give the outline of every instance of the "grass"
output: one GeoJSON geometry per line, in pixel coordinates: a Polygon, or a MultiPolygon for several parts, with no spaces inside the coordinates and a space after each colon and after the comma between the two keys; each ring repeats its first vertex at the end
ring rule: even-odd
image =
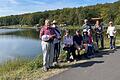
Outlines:
{"type": "Polygon", "coordinates": [[[64,27],[62,28],[64,29],[80,29],[80,26],[66,26],[64,27]]]}
{"type": "Polygon", "coordinates": [[[42,55],[39,56],[32,60],[30,59],[17,59],[13,61],[14,60],[9,61],[4,64],[0,65],[0,80],[31,80],[44,79],[49,77],[57,73],[61,72],[65,70],[65,68],[61,68],[59,67],[55,69],[52,69],[47,72],[43,72],[41,66],[42,68],[42,55]]]}
{"type": "Polygon", "coordinates": [[[29,25],[11,25],[9,26],[0,26],[0,28],[2,28],[7,29],[5,28],[10,29],[19,29],[17,28],[22,29],[34,29],[34,27],[29,25]]]}
{"type": "MultiPolygon", "coordinates": [[[[63,29],[81,29],[83,27],[81,26],[74,26],[68,25],[70,26],[64,26],[63,29]]],[[[115,25],[116,29],[120,29],[120,25],[115,25]]],[[[103,27],[108,27],[106,25],[103,27]]]]}

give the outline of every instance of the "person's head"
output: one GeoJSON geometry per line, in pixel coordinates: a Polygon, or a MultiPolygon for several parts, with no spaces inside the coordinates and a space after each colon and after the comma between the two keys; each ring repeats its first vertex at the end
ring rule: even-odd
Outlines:
{"type": "Polygon", "coordinates": [[[83,30],[83,35],[87,35],[88,33],[86,29],[83,30]]]}
{"type": "Polygon", "coordinates": [[[85,18],[84,23],[87,24],[88,20],[86,19],[85,18]]]}
{"type": "Polygon", "coordinates": [[[109,23],[109,26],[113,26],[113,22],[111,20],[109,23]]]}
{"type": "Polygon", "coordinates": [[[56,27],[57,22],[55,21],[57,20],[52,20],[54,21],[50,24],[54,25],[51,27],[56,27]]]}
{"type": "Polygon", "coordinates": [[[57,21],[56,20],[52,20],[54,21],[51,23],[56,25],[57,23],[57,21]]]}
{"type": "Polygon", "coordinates": [[[50,20],[48,19],[45,20],[45,25],[48,26],[50,25],[50,20]]]}
{"type": "Polygon", "coordinates": [[[96,25],[99,25],[100,24],[98,20],[96,21],[96,25]]]}
{"type": "Polygon", "coordinates": [[[76,35],[80,35],[80,30],[77,30],[76,33],[76,35]]]}
{"type": "Polygon", "coordinates": [[[69,33],[69,30],[65,30],[65,35],[69,35],[70,31],[69,33]]]}

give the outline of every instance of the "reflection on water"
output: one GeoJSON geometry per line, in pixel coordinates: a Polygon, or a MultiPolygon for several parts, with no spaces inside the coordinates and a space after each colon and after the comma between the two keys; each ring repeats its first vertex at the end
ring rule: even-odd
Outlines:
{"type": "Polygon", "coordinates": [[[9,59],[13,59],[17,57],[33,57],[41,53],[41,48],[40,41],[38,37],[38,33],[34,30],[17,30],[19,31],[15,30],[13,31],[12,29],[10,33],[10,30],[5,30],[5,33],[4,30],[2,30],[4,34],[0,35],[0,62],[2,62],[9,59]]]}
{"type": "Polygon", "coordinates": [[[25,30],[23,29],[0,29],[0,34],[9,33],[19,31],[25,30]]]}

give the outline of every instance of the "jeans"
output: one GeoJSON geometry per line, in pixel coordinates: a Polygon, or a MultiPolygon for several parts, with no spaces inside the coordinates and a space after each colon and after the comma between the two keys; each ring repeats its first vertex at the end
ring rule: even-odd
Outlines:
{"type": "Polygon", "coordinates": [[[97,47],[99,47],[99,39],[101,43],[101,48],[104,48],[104,39],[102,34],[98,35],[97,33],[96,35],[96,39],[97,47]]]}
{"type": "Polygon", "coordinates": [[[111,50],[113,48],[115,48],[115,42],[116,38],[114,36],[110,36],[110,46],[111,50]]]}
{"type": "Polygon", "coordinates": [[[43,67],[48,68],[52,66],[53,64],[53,59],[54,55],[53,50],[54,50],[54,46],[52,42],[46,42],[42,41],[41,43],[42,47],[43,57],[43,67]]]}
{"type": "Polygon", "coordinates": [[[88,53],[87,51],[88,56],[94,55],[94,46],[91,44],[89,44],[88,47],[88,53]]]}

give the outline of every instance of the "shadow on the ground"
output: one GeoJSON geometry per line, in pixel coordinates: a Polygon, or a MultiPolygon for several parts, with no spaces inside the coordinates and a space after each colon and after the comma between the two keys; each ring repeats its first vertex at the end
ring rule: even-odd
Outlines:
{"type": "Polygon", "coordinates": [[[115,50],[108,50],[102,51],[102,50],[97,53],[95,53],[95,57],[97,58],[98,57],[103,57],[105,55],[109,55],[110,53],[114,53],[115,50]]]}
{"type": "Polygon", "coordinates": [[[59,68],[71,68],[82,67],[89,67],[94,65],[95,64],[104,63],[104,61],[85,61],[87,62],[84,62],[80,63],[82,62],[78,63],[80,62],[74,64],[70,64],[61,66],[61,67],[59,65],[59,68]]]}
{"type": "Polygon", "coordinates": [[[103,57],[103,55],[110,55],[112,53],[116,53],[114,52],[118,50],[117,49],[120,49],[120,46],[116,46],[116,49],[115,50],[109,50],[111,49],[104,50],[100,50],[99,53],[95,53],[95,57],[98,58],[96,57],[100,58],[98,57],[103,57]]]}
{"type": "Polygon", "coordinates": [[[88,62],[74,64],[75,65],[71,65],[72,68],[79,67],[89,67],[95,64],[102,63],[104,63],[104,61],[86,61],[88,62]]]}
{"type": "MultiPolygon", "coordinates": [[[[104,63],[104,61],[89,61],[81,63],[70,64],[59,67],[60,68],[69,68],[82,67],[89,67],[95,64],[102,63],[104,63]]],[[[100,58],[104,56],[105,55],[110,55],[112,52],[112,54],[116,52],[114,51],[117,51],[117,49],[120,49],[120,46],[118,46],[117,45],[116,50],[111,50],[107,49],[105,50],[101,50],[97,53],[95,53],[95,58],[100,58]]],[[[86,60],[84,57],[82,60],[86,60]]]]}

